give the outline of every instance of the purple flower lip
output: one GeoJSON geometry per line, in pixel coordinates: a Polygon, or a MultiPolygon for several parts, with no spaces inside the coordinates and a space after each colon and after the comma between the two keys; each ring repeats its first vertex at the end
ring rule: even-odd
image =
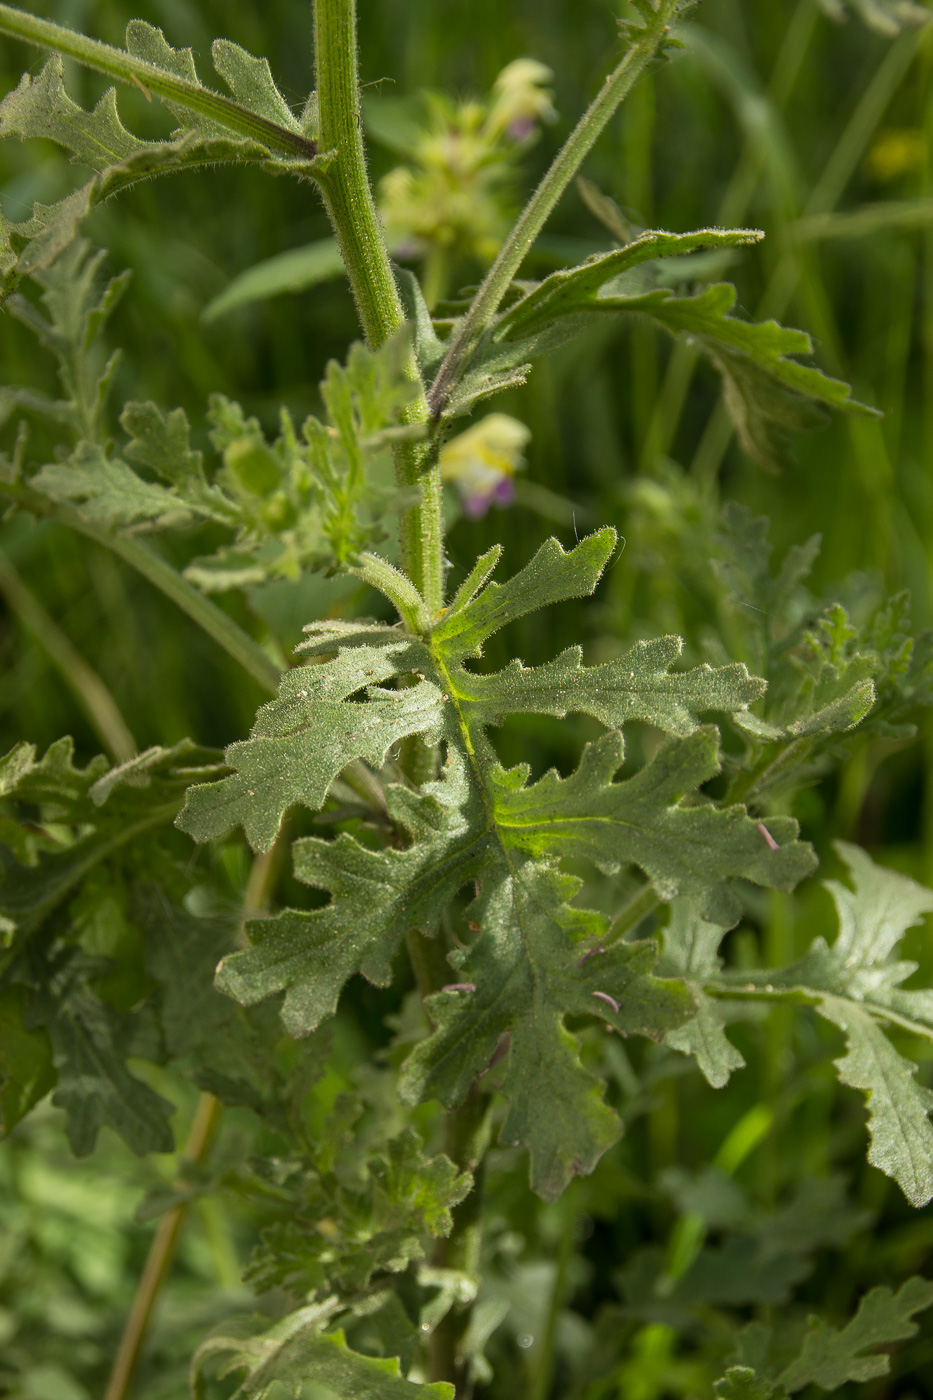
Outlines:
{"type": "Polygon", "coordinates": [[[456,487],[464,514],[472,520],[484,516],[491,506],[509,506],[515,498],[514,473],[525,466],[522,454],[531,435],[527,426],[508,415],[493,413],[483,418],[443,448],[440,463],[442,478],[456,487]]]}
{"type": "Polygon", "coordinates": [[[517,119],[510,123],[506,129],[506,136],[516,144],[520,144],[528,139],[535,131],[537,127],[537,121],[532,116],[526,116],[517,119]]]}
{"type": "Polygon", "coordinates": [[[483,517],[493,505],[502,508],[513,503],[515,496],[514,480],[510,477],[505,477],[486,490],[479,492],[463,494],[462,499],[463,512],[469,519],[478,519],[483,517]]]}

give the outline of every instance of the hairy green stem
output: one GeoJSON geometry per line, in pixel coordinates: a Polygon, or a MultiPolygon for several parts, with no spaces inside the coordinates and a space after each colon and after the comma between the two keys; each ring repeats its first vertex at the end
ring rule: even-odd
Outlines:
{"type": "Polygon", "coordinates": [[[313,141],[249,110],[231,99],[119,49],[0,2],[0,31],[35,45],[64,55],[83,65],[128,84],[141,85],[145,90],[183,106],[193,113],[213,121],[278,153],[311,160],[319,150],[313,141]]]}
{"type": "Polygon", "coordinates": [[[377,213],[369,181],[361,130],[355,0],[314,0],[315,66],[321,148],[336,153],[336,159],[320,182],[367,342],[374,349],[403,327],[405,316],[391,267],[384,232],[377,213]]]}
{"type": "Polygon", "coordinates": [[[730,804],[739,802],[748,805],[765,788],[789,768],[805,761],[814,746],[814,740],[811,736],[792,739],[786,743],[772,743],[765,746],[757,763],[750,769],[740,771],[732,781],[726,795],[726,802],[730,804]]]}
{"type": "MultiPolygon", "coordinates": [[[[336,152],[336,160],[318,180],[345,265],[367,344],[374,349],[402,330],[406,320],[369,181],[361,130],[355,0],[315,0],[314,13],[316,78],[321,149],[336,152]]],[[[422,442],[397,443],[394,454],[397,483],[404,489],[418,488],[420,500],[402,515],[402,563],[433,615],[443,607],[443,563],[440,477],[436,450],[422,442]]],[[[428,424],[430,417],[421,377],[413,351],[408,351],[403,373],[418,390],[400,417],[404,424],[428,424]]]]}
{"type": "Polygon", "coordinates": [[[640,37],[631,44],[618,66],[606,77],[598,93],[558,153],[510,233],[455,334],[428,394],[432,417],[438,418],[524,259],[568,185],[622,101],[657,54],[676,8],[676,0],[662,0],[657,16],[647,23],[640,37]]]}

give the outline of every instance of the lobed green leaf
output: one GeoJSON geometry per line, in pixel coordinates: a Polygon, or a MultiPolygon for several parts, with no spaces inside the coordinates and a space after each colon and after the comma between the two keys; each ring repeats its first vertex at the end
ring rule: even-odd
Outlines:
{"type": "Polygon", "coordinates": [[[278,698],[260,709],[251,739],[228,747],[224,757],[235,773],[218,784],[190,788],[178,825],[199,841],[213,840],[241,824],[254,850],[267,850],[274,842],[286,809],[299,802],[315,811],[322,806],[331,783],[348,763],[361,758],[378,767],[394,744],[414,732],[440,736],[443,720],[443,697],[436,684],[425,681],[394,691],[380,689],[378,684],[414,667],[405,665],[412,644],[398,633],[391,644],[360,646],[342,651],[333,662],[287,671],[281,682],[278,698]],[[364,691],[359,701],[351,698],[356,691],[364,691]]]}
{"type": "Polygon", "coordinates": [[[704,229],[682,234],[650,230],[611,252],[595,255],[576,267],[555,272],[534,287],[500,318],[495,329],[495,340],[502,341],[521,339],[561,317],[576,315],[594,306],[605,295],[612,280],[635,267],[658,258],[684,255],[699,249],[757,244],[765,237],[761,230],[745,229],[704,229]]]}
{"type": "Polygon", "coordinates": [[[35,1023],[44,1026],[51,1044],[58,1082],[52,1100],[67,1112],[67,1136],[75,1155],[86,1156],[93,1150],[100,1127],[111,1127],[136,1154],[173,1151],[175,1142],[168,1122],[175,1107],[130,1072],[126,1064],[126,1046],[120,1043],[119,1022],[113,1010],[91,993],[66,965],[37,997],[37,1004],[32,1013],[35,1023]]]}
{"type": "Polygon", "coordinates": [[[432,639],[444,652],[445,661],[449,663],[481,655],[483,642],[505,625],[553,603],[591,595],[615,547],[617,533],[610,527],[605,527],[581,541],[569,552],[564,551],[557,540],[552,538],[540,547],[531,561],[505,584],[487,581],[499,558],[499,553],[490,551],[471,573],[433,630],[432,639]]]}
{"type": "Polygon", "coordinates": [[[580,959],[580,946],[599,936],[599,917],[571,907],[568,902],[580,883],[533,860],[501,860],[485,874],[481,893],[472,911],[482,934],[457,962],[457,975],[463,982],[428,999],[427,1008],[436,1028],[433,1035],[414,1049],[404,1068],[400,1091],[410,1101],[436,1097],[451,1108],[463,1101],[477,1075],[487,1068],[503,1035],[510,1036],[510,1048],[502,1085],[511,1107],[500,1135],[502,1142],[525,1145],[530,1153],[532,1187],[546,1199],[558,1196],[575,1173],[588,1173],[620,1133],[619,1121],[602,1099],[603,1085],[582,1065],[576,1040],[562,1024],[565,1014],[597,1015],[617,1031],[660,1038],[693,1008],[688,994],[676,983],[662,983],[649,975],[655,959],[653,947],[619,944],[595,958],[580,959]]]}
{"type": "MultiPolygon", "coordinates": [[[[169,141],[140,141],[121,124],[115,90],[109,89],[90,113],[72,101],[64,86],[62,59],[54,53],[37,76],[24,75],[17,88],[0,101],[0,135],[50,139],[68,150],[72,160],[91,167],[96,175],[82,187],[52,206],[35,203],[31,219],[13,223],[0,216],[0,268],[6,293],[24,276],[46,267],[76,238],[84,219],[99,202],[142,179],[204,165],[261,163],[302,175],[315,174],[326,167],[329,158],[318,156],[273,82],[266,58],[255,58],[230,40],[216,40],[212,50],[215,66],[237,99],[234,105],[200,85],[191,48],[172,49],[160,30],[139,19],[127,25],[124,65],[120,66],[121,51],[83,41],[81,59],[95,66],[89,53],[105,55],[104,70],[136,83],[148,92],[137,68],[154,84],[161,73],[181,80],[176,101],[159,87],[159,96],[181,124],[169,141]],[[127,55],[138,63],[125,64],[127,55]]],[[[67,32],[50,25],[49,39],[55,31],[67,41],[67,32]]]]}
{"type": "Polygon", "coordinates": [[[0,763],[0,799],[17,805],[0,822],[0,915],[19,940],[35,931],[92,869],[148,829],[171,822],[193,777],[217,774],[216,755],[185,740],[169,749],[154,747],[127,764],[109,770],[106,758],[95,758],[85,770],[73,767],[73,741],[69,738],[56,741],[39,761],[34,746],[20,743],[0,763]],[[39,807],[39,816],[29,809],[39,807]]]}
{"type": "Polygon", "coordinates": [[[719,809],[696,790],[719,770],[717,731],[697,726],[699,709],[743,709],[762,689],[741,666],[670,674],[681,645],[676,638],[637,646],[614,663],[586,669],[575,651],[532,671],[515,662],[497,675],[477,676],[463,665],[499,627],[548,603],[591,592],[614,545],[614,532],[602,530],[566,553],[552,540],[505,585],[489,582],[498,551],[482,558],[433,628],[408,579],[376,558],[361,559],[358,570],[387,594],[420,636],[366,621],[313,623],[301,650],[316,662],[285,675],[277,699],[260,711],[251,739],[226,751],[234,775],[190,791],[179,825],[203,841],[241,824],[255,849],[269,848],[291,803],[319,808],[342,767],[359,757],[377,766],[399,738],[416,733],[447,746],[443,775],[416,795],[392,784],[385,790],[388,817],[404,843],[377,850],[344,832],[332,843],[306,837],[293,845],[296,877],[330,895],[330,904],[310,911],[290,910],[248,926],[252,947],[224,959],[218,985],[247,1005],[284,990],[283,1019],[292,1034],[305,1035],[333,1012],[345,981],[358,973],[380,986],[389,983],[394,955],[410,927],[432,934],[444,909],[465,884],[480,887],[471,918],[479,934],[453,961],[450,986],[428,1002],[435,1031],[411,1056],[404,1073],[405,1094],[459,1103],[508,1038],[510,1049],[501,1084],[511,1104],[502,1139],[529,1147],[534,1188],[549,1197],[560,1191],[574,1172],[589,1171],[620,1129],[563,1021],[567,1013],[597,1017],[621,1033],[664,1037],[691,1019],[697,1004],[680,983],[652,978],[653,946],[620,944],[604,952],[605,919],[569,903],[579,883],[556,868],[560,858],[582,856],[609,872],[634,864],[645,871],[664,900],[689,890],[723,923],[734,922],[739,907],[729,885],[736,877],[787,890],[812,869],[813,857],[789,819],[772,820],[770,843],[742,807],[719,809]],[[528,787],[528,769],[502,770],[484,732],[488,725],[520,712],[593,714],[609,725],[642,718],[676,734],[638,775],[614,782],[624,751],[616,728],[586,749],[577,772],[565,780],[552,773],[528,787]]]}
{"type": "Polygon", "coordinates": [[[496,820],[504,844],[537,855],[583,856],[610,874],[631,863],[641,867],[665,901],[686,893],[698,898],[704,916],[727,927],[736,921],[741,907],[727,885],[737,875],[770,888],[791,889],[817,864],[810,848],[796,841],[797,825],[791,818],[771,818],[769,824],[772,847],[742,806],[723,808],[693,799],[696,789],[719,771],[718,731],[708,726],[683,739],[670,739],[644,768],[629,780],[611,781],[623,760],[622,736],[612,731],[586,747],[577,771],[565,780],[552,771],[531,788],[516,785],[517,772],[495,783],[496,820]]]}
{"type": "Polygon", "coordinates": [[[729,1368],[724,1377],[714,1384],[714,1394],[718,1400],[769,1400],[774,1393],[774,1384],[759,1378],[751,1368],[743,1366],[734,1366],[729,1368]]]}
{"type": "Polygon", "coordinates": [[[234,1330],[228,1328],[207,1339],[196,1352],[192,1367],[195,1400],[205,1397],[204,1366],[210,1357],[228,1355],[222,1375],[241,1370],[247,1372],[231,1400],[270,1400],[274,1393],[297,1400],[307,1382],[316,1383],[342,1400],[453,1400],[454,1387],[446,1383],[416,1384],[403,1378],[397,1360],[364,1356],[349,1349],[342,1331],[328,1332],[321,1330],[333,1308],[314,1304],[299,1310],[263,1332],[255,1333],[256,1319],[234,1330]]]}
{"type": "Polygon", "coordinates": [[[714,1088],[724,1088],[733,1071],[745,1067],[745,1060],[725,1034],[723,1004],[715,1001],[706,991],[707,982],[716,978],[723,967],[717,950],[725,931],[722,926],[703,920],[689,900],[677,900],[672,904],[668,923],[661,936],[662,952],[658,970],[662,976],[683,978],[697,1002],[697,1014],[683,1025],[668,1032],[665,1043],[685,1054],[694,1056],[707,1082],[714,1088]]]}
{"type": "Polygon", "coordinates": [[[844,1328],[837,1330],[813,1317],[799,1356],[780,1374],[779,1381],[790,1394],[812,1383],[826,1390],[833,1390],[850,1381],[865,1382],[888,1372],[890,1361],[886,1354],[873,1354],[870,1349],[908,1339],[917,1333],[917,1325],[913,1320],[915,1314],[933,1306],[933,1282],[916,1276],[907,1280],[895,1295],[888,1287],[876,1287],[863,1297],[855,1316],[844,1328]]]}
{"type": "MultiPolygon", "coordinates": [[[[933,909],[933,892],[896,872],[877,867],[863,851],[839,841],[835,847],[850,868],[854,889],[827,881],[839,912],[840,934],[832,949],[818,937],[801,960],[784,968],[724,973],[716,966],[714,929],[702,930],[703,952],[695,979],[724,996],[738,993],[813,1005],[819,1014],[845,1033],[848,1053],[835,1062],[842,1082],[866,1092],[871,1143],[868,1161],[896,1180],[910,1203],[921,1207],[933,1199],[933,1128],[928,1117],[933,1105],[933,1093],[915,1080],[916,1066],[895,1049],[878,1024],[885,1021],[929,1039],[933,1037],[933,993],[926,989],[903,991],[900,984],[917,969],[914,963],[894,960],[895,949],[908,928],[933,909]]],[[[705,1024],[674,1033],[677,1048],[706,1057],[705,1071],[713,1083],[724,1067],[721,1027],[728,1013],[701,1001],[705,1024]]],[[[678,929],[671,946],[672,966],[678,966],[678,929]]],[[[684,947],[681,936],[679,963],[683,965],[684,947]]]]}
{"type": "Polygon", "coordinates": [[[852,399],[849,386],[794,358],[812,353],[812,342],[806,332],[785,328],[773,321],[750,323],[732,315],[737,293],[730,284],[714,284],[697,293],[683,294],[655,283],[639,266],[655,259],[700,248],[754,243],[762,237],[760,231],[707,229],[683,234],[649,230],[624,246],[529,286],[524,295],[500,316],[482,341],[442,410],[449,418],[468,411],[476,401],[508,383],[524,381],[534,358],[580,333],[596,315],[631,313],[648,316],[707,355],[722,374],[725,403],[743,448],[764,466],[775,467],[785,462],[787,434],[819,425],[824,407],[866,415],[876,411],[852,399]]]}

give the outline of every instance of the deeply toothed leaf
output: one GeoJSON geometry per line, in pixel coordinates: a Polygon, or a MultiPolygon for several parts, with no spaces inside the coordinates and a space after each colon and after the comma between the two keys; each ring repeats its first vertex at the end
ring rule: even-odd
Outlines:
{"type": "Polygon", "coordinates": [[[705,915],[728,927],[741,912],[728,888],[728,880],[740,876],[771,888],[791,889],[816,866],[810,849],[796,841],[797,823],[787,818],[770,819],[769,828],[777,847],[771,848],[743,807],[718,808],[715,804],[680,801],[719,771],[718,732],[709,726],[687,738],[668,740],[651,762],[629,780],[611,781],[623,758],[620,735],[611,732],[586,748],[576,773],[564,780],[552,771],[532,787],[516,787],[509,774],[495,783],[496,819],[504,843],[535,855],[583,856],[611,874],[630,863],[644,870],[665,900],[687,893],[698,897],[705,915]]]}
{"type": "Polygon", "coordinates": [[[252,946],[223,960],[219,985],[246,1004],[284,991],[283,1018],[292,1034],[306,1035],[335,1009],[342,987],[354,973],[385,986],[407,930],[433,933],[444,909],[465,884],[480,887],[470,918],[478,935],[453,961],[449,987],[428,1002],[435,1031],[413,1054],[405,1071],[405,1094],[459,1104],[507,1037],[510,1049],[501,1085],[511,1104],[502,1139],[529,1147],[534,1188],[550,1197],[576,1172],[589,1171],[620,1129],[564,1020],[567,1014],[595,1017],[620,1032],[663,1038],[692,1017],[697,1004],[680,983],[652,978],[653,944],[601,946],[606,920],[569,903],[580,882],[558,870],[560,858],[583,856],[604,870],[642,868],[665,899],[689,890],[726,923],[735,916],[734,878],[788,890],[814,863],[789,818],[772,821],[774,849],[741,807],[720,809],[696,790],[719,770],[718,733],[700,726],[699,713],[711,709],[742,710],[761,689],[741,666],[673,673],[679,640],[640,644],[614,662],[587,669],[575,651],[535,670],[516,664],[482,677],[467,668],[496,629],[547,604],[591,592],[616,543],[613,531],[601,531],[567,553],[551,540],[519,574],[501,586],[489,581],[498,553],[481,559],[432,630],[424,605],[401,574],[369,557],[358,564],[361,574],[385,592],[422,636],[377,623],[312,623],[302,649],[313,663],[286,674],[278,698],[260,712],[251,739],[226,751],[234,775],[191,791],[179,824],[202,841],[242,824],[255,849],[268,849],[290,804],[319,807],[342,767],[359,757],[377,765],[398,738],[418,733],[446,746],[444,773],[416,795],[396,785],[386,788],[388,815],[401,840],[382,850],[345,833],[332,842],[304,837],[293,846],[296,877],[330,895],[330,903],[310,911],[289,910],[247,926],[252,946]],[[634,777],[613,781],[622,761],[622,738],[615,728],[586,749],[577,772],[565,780],[551,773],[529,787],[527,770],[500,767],[485,728],[518,712],[593,714],[609,725],[642,718],[677,735],[634,777]]]}
{"type": "MultiPolygon", "coordinates": [[[[153,176],[205,165],[263,163],[301,174],[310,174],[327,164],[300,135],[300,125],[273,84],[266,59],[257,59],[230,41],[217,40],[214,47],[215,64],[239,104],[236,109],[200,85],[191,49],[171,49],[160,29],[136,19],[126,27],[127,53],[149,66],[150,73],[171,75],[191,85],[191,92],[212,104],[213,118],[184,102],[162,95],[163,102],[181,124],[169,140],[143,141],[131,134],[120,120],[115,89],[109,89],[91,111],[84,111],[65,91],[62,58],[53,54],[36,77],[25,73],[18,86],[0,102],[0,135],[49,139],[66,148],[73,160],[94,170],[93,179],[53,205],[34,204],[31,218],[14,223],[0,216],[0,262],[4,293],[11,291],[22,277],[49,266],[79,233],[83,221],[97,204],[130,185],[153,176]],[[275,135],[296,146],[294,152],[283,151],[275,135]]],[[[149,93],[134,69],[133,81],[149,93]]]]}
{"type": "Polygon", "coordinates": [[[715,284],[688,295],[662,285],[642,265],[654,259],[689,252],[697,248],[736,245],[758,241],[759,231],[707,229],[684,234],[649,230],[622,248],[592,258],[575,268],[559,271],[532,287],[492,325],[439,409],[450,418],[469,411],[475,402],[505,383],[524,380],[535,358],[581,333],[598,316],[629,314],[647,316],[709,357],[722,376],[725,404],[744,450],[770,468],[785,463],[788,435],[819,425],[827,408],[860,414],[876,412],[853,399],[849,386],[794,358],[812,354],[813,345],[807,333],[771,322],[751,323],[733,314],[737,293],[731,284],[715,284]]]}
{"type": "Polygon", "coordinates": [[[567,904],[580,883],[535,861],[502,857],[486,866],[482,893],[471,911],[483,932],[458,964],[457,975],[465,987],[431,996],[427,1007],[437,1030],[409,1057],[401,1091],[412,1099],[436,1097],[450,1107],[462,1102],[476,1076],[487,1067],[502,1036],[510,1035],[509,1058],[502,1085],[511,1105],[500,1140],[529,1147],[533,1188],[548,1199],[562,1192],[574,1173],[588,1173],[621,1132],[616,1116],[603,1101],[601,1083],[581,1064],[577,1042],[562,1024],[566,1013],[595,1015],[624,1034],[640,1034],[659,1039],[693,1007],[688,994],[676,983],[663,984],[649,975],[655,959],[653,946],[620,944],[596,957],[581,959],[580,946],[600,935],[600,918],[567,904]]]}
{"type": "Polygon", "coordinates": [[[0,101],[0,136],[17,136],[23,139],[46,138],[69,150],[73,160],[98,171],[120,163],[148,147],[124,128],[118,113],[116,89],[109,88],[91,112],[86,111],[70,98],[64,86],[63,61],[57,54],[48,59],[37,75],[24,74],[17,87],[0,101]]]}
{"type": "Polygon", "coordinates": [[[124,1046],[118,1044],[115,1013],[80,984],[73,986],[67,975],[55,981],[41,1000],[37,1018],[49,1035],[59,1079],[53,1101],[67,1111],[67,1134],[73,1151],[81,1157],[92,1152],[100,1127],[111,1127],[139,1156],[149,1152],[172,1152],[175,1143],[168,1122],[175,1108],[128,1070],[124,1046]]]}
{"type": "Polygon", "coordinates": [[[916,1276],[911,1278],[895,1293],[885,1286],[874,1288],[861,1299],[857,1313],[845,1327],[837,1330],[814,1318],[810,1318],[810,1327],[799,1356],[777,1378],[790,1395],[813,1383],[824,1390],[833,1390],[848,1382],[866,1382],[889,1371],[890,1360],[887,1355],[874,1352],[875,1347],[888,1346],[916,1335],[919,1327],[913,1320],[915,1314],[933,1306],[933,1282],[916,1276]]]}
{"type": "Polygon", "coordinates": [[[218,770],[214,754],[185,740],[170,749],[155,748],[112,770],[104,758],[97,758],[84,769],[75,768],[73,741],[62,738],[37,760],[35,746],[20,743],[0,763],[0,796],[17,814],[0,817],[0,915],[21,939],[39,927],[95,865],[107,859],[128,842],[156,826],[169,824],[179,808],[186,786],[198,775],[213,776],[218,770]]]}
{"type": "Polygon", "coordinates": [[[397,1360],[365,1356],[348,1348],[343,1331],[323,1332],[333,1306],[310,1305],[289,1315],[266,1331],[254,1333],[253,1328],[223,1328],[203,1342],[195,1356],[192,1368],[195,1400],[201,1400],[205,1394],[203,1375],[206,1361],[216,1356],[226,1357],[223,1374],[246,1372],[231,1400],[271,1400],[272,1395],[281,1395],[287,1400],[297,1400],[307,1383],[313,1383],[339,1400],[453,1400],[453,1386],[445,1383],[419,1384],[403,1379],[397,1360]]]}
{"type": "MultiPolygon", "coordinates": [[[[901,985],[916,969],[915,963],[896,960],[896,948],[908,928],[933,909],[933,893],[902,874],[875,865],[863,850],[839,841],[835,847],[850,869],[853,887],[827,881],[839,914],[840,934],[831,948],[818,936],[802,959],[784,968],[723,974],[711,957],[705,958],[697,979],[723,993],[740,991],[809,1004],[846,1035],[847,1052],[835,1062],[842,1082],[866,1093],[870,1139],[869,1161],[895,1179],[911,1203],[920,1207],[933,1199],[933,1127],[928,1116],[933,1108],[933,1093],[916,1079],[916,1066],[896,1049],[881,1027],[886,1021],[928,1039],[933,1037],[933,992],[927,989],[903,990],[901,985]]],[[[708,1005],[709,1021],[722,1023],[729,1011],[708,1005]]],[[[678,1048],[696,1050],[680,1030],[678,1048]]]]}
{"type": "Polygon", "coordinates": [[[725,1034],[724,1025],[726,1018],[723,1004],[708,995],[705,989],[707,981],[715,980],[722,968],[718,950],[725,928],[701,918],[689,900],[680,900],[672,906],[669,922],[662,936],[662,957],[658,967],[663,976],[684,978],[697,1003],[697,1013],[692,1019],[668,1033],[666,1043],[685,1054],[694,1056],[701,1071],[713,1088],[721,1088],[727,1083],[733,1071],[743,1068],[746,1061],[725,1034]]]}
{"type": "Polygon", "coordinates": [[[274,83],[268,61],[265,57],[255,57],[236,43],[223,39],[217,39],[212,44],[211,53],[214,67],[227,84],[234,98],[243,106],[289,130],[300,132],[299,123],[274,83]]]}
{"type": "Polygon", "coordinates": [[[260,710],[250,740],[230,746],[224,756],[236,773],[216,785],[191,788],[179,825],[200,841],[213,839],[241,824],[254,850],[268,850],[275,838],[286,809],[297,802],[315,810],[322,805],[331,782],[349,762],[361,758],[379,767],[393,745],[411,733],[441,734],[444,698],[436,685],[426,681],[393,691],[379,688],[379,683],[404,672],[409,643],[401,635],[396,642],[376,647],[367,646],[341,652],[331,663],[292,670],[283,677],[278,697],[260,710]],[[350,698],[356,691],[364,692],[358,700],[350,698]]]}

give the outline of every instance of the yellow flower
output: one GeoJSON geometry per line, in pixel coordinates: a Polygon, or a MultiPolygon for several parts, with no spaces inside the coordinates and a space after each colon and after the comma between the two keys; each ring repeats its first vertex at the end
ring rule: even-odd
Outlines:
{"type": "Polygon", "coordinates": [[[514,140],[520,140],[529,134],[540,121],[551,121],[557,118],[548,86],[553,77],[552,71],[542,63],[529,58],[519,58],[506,66],[496,78],[493,89],[494,101],[487,118],[486,129],[490,134],[506,133],[514,140]]]}
{"type": "Polygon", "coordinates": [[[888,128],[879,132],[866,157],[866,166],[869,176],[879,183],[886,183],[902,175],[922,168],[926,157],[926,143],[923,131],[917,128],[888,128]]]}
{"type": "Polygon", "coordinates": [[[464,513],[473,519],[482,516],[492,504],[505,505],[510,503],[514,496],[513,474],[525,466],[523,454],[532,434],[526,425],[506,414],[491,413],[447,444],[441,451],[440,468],[443,479],[455,485],[460,495],[464,513]]]}
{"type": "MultiPolygon", "coordinates": [[[[470,258],[489,263],[494,258],[512,222],[513,189],[519,160],[541,120],[549,120],[555,115],[547,85],[552,76],[550,70],[533,59],[518,59],[501,71],[487,101],[452,102],[437,94],[426,94],[428,118],[411,151],[409,164],[390,171],[379,183],[379,210],[391,245],[408,250],[407,256],[443,255],[443,260],[470,258]]],[[[444,295],[444,278],[427,302],[444,295]]]]}

